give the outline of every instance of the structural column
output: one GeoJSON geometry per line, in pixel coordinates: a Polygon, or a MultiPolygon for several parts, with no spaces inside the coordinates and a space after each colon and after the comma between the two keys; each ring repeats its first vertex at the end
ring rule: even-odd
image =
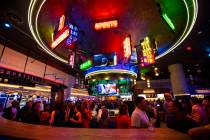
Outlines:
{"type": "Polygon", "coordinates": [[[54,86],[52,86],[51,91],[51,98],[50,103],[53,104],[55,103],[55,99],[57,92],[57,88],[54,86]]]}
{"type": "Polygon", "coordinates": [[[58,103],[63,103],[64,101],[64,88],[60,87],[57,92],[57,96],[56,101],[58,103]]]}
{"type": "Polygon", "coordinates": [[[172,88],[173,93],[175,96],[178,95],[189,95],[189,91],[188,86],[186,81],[184,72],[183,67],[183,65],[181,64],[171,64],[173,65],[169,65],[168,68],[170,73],[170,77],[172,88]]]}
{"type": "Polygon", "coordinates": [[[51,102],[52,104],[57,103],[63,103],[64,99],[64,88],[63,87],[53,86],[52,85],[51,94],[51,102]]]}

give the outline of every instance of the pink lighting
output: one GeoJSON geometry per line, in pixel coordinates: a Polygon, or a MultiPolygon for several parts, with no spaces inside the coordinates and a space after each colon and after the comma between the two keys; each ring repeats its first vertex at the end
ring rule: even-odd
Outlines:
{"type": "Polygon", "coordinates": [[[74,65],[74,61],[75,53],[73,52],[71,52],[69,56],[69,64],[73,69],[74,65]]]}

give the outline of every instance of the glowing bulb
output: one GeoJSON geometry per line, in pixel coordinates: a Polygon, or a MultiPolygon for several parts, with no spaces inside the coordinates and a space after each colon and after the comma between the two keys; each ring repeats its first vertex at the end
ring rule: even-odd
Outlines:
{"type": "Polygon", "coordinates": [[[4,25],[6,28],[10,28],[11,26],[9,23],[5,23],[4,25]]]}

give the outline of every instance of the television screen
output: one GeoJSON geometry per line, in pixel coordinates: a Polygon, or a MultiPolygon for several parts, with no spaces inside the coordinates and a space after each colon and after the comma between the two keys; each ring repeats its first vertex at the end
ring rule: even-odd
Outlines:
{"type": "Polygon", "coordinates": [[[96,56],[95,54],[93,60],[94,66],[106,66],[108,64],[108,60],[105,55],[101,54],[97,54],[96,56]]]}
{"type": "Polygon", "coordinates": [[[97,86],[98,92],[100,94],[116,94],[117,92],[116,84],[98,84],[98,88],[97,86]]]}
{"type": "Polygon", "coordinates": [[[112,53],[110,54],[98,54],[94,55],[93,60],[93,65],[96,66],[106,66],[109,65],[107,66],[112,65],[116,65],[117,61],[116,63],[117,59],[116,61],[117,58],[116,53],[112,53]]]}

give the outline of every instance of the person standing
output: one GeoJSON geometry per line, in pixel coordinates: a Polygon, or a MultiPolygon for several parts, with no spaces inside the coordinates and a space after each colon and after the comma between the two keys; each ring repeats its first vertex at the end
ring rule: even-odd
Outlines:
{"type": "Polygon", "coordinates": [[[50,121],[50,125],[58,127],[61,126],[63,126],[63,123],[65,119],[65,112],[64,111],[61,103],[56,103],[55,108],[52,112],[51,115],[50,121]]]}
{"type": "Polygon", "coordinates": [[[31,123],[32,124],[40,124],[41,123],[40,118],[40,112],[41,114],[40,110],[41,106],[41,102],[37,101],[39,102],[35,102],[32,106],[32,112],[30,112],[27,122],[31,123]]]}
{"type": "Polygon", "coordinates": [[[123,129],[121,128],[131,128],[131,120],[128,114],[128,106],[126,104],[122,104],[119,108],[119,114],[116,118],[117,126],[117,128],[123,129]]]}
{"type": "Polygon", "coordinates": [[[141,128],[145,128],[149,127],[150,124],[149,119],[145,111],[147,106],[146,102],[144,98],[145,97],[136,97],[135,101],[136,107],[132,114],[131,119],[131,126],[134,127],[141,128]]]}
{"type": "Polygon", "coordinates": [[[10,120],[18,121],[19,119],[19,115],[20,117],[19,113],[20,111],[19,104],[16,100],[12,101],[11,105],[12,104],[13,105],[5,109],[3,116],[4,117],[10,120]]]}
{"type": "Polygon", "coordinates": [[[190,100],[192,106],[192,110],[191,114],[186,117],[190,118],[193,122],[194,121],[197,126],[199,126],[204,125],[208,123],[208,118],[207,118],[205,110],[200,106],[198,98],[194,97],[193,96],[190,100]]]}
{"type": "Polygon", "coordinates": [[[30,114],[31,114],[32,110],[33,101],[32,103],[32,101],[28,101],[24,107],[22,109],[21,107],[20,114],[20,118],[22,122],[27,122],[28,119],[30,114]]]}

